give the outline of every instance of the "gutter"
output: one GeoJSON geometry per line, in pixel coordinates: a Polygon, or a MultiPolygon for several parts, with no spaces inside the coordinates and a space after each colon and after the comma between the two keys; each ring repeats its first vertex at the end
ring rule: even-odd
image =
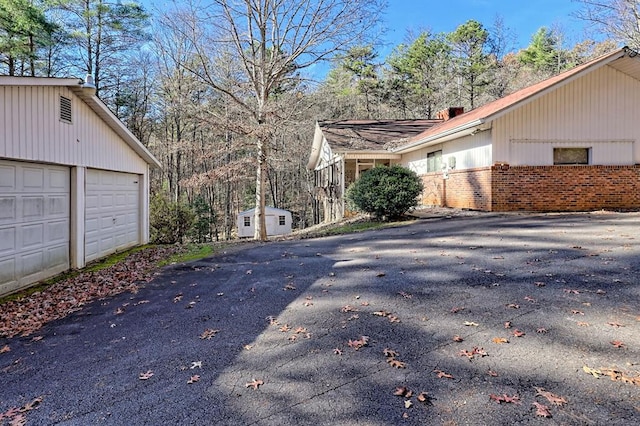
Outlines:
{"type": "Polygon", "coordinates": [[[487,130],[478,127],[485,123],[485,119],[478,119],[473,121],[448,130],[444,132],[433,135],[424,139],[420,139],[408,145],[402,146],[391,150],[391,152],[402,154],[416,150],[424,145],[440,143],[452,139],[459,137],[466,136],[478,131],[487,130]]]}

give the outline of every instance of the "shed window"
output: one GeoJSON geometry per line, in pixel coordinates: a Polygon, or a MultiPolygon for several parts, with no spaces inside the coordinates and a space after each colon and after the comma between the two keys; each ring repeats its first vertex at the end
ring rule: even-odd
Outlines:
{"type": "Polygon", "coordinates": [[[435,151],[427,154],[427,172],[437,172],[441,171],[442,167],[442,150],[438,150],[440,151],[435,151]]]}
{"type": "Polygon", "coordinates": [[[60,95],[60,121],[71,124],[72,122],[72,116],[71,99],[60,95]]]}
{"type": "Polygon", "coordinates": [[[553,154],[554,158],[554,165],[576,165],[583,164],[585,165],[589,164],[589,148],[554,148],[553,154]]]}
{"type": "Polygon", "coordinates": [[[286,222],[285,216],[284,215],[280,215],[279,218],[279,225],[281,226],[285,226],[286,222]]]}
{"type": "Polygon", "coordinates": [[[244,222],[244,226],[247,227],[251,226],[251,218],[250,216],[246,216],[243,218],[244,222]]]}

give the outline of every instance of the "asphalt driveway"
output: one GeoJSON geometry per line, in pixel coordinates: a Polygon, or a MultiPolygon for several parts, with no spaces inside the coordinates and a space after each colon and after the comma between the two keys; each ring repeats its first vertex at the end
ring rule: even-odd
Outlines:
{"type": "Polygon", "coordinates": [[[18,418],[16,408],[29,424],[40,425],[488,425],[534,424],[591,425],[640,425],[640,266],[639,213],[595,213],[591,214],[502,215],[488,214],[421,219],[412,225],[336,237],[256,244],[196,262],[165,268],[136,294],[124,294],[94,303],[28,337],[0,339],[0,347],[9,346],[11,350],[0,354],[0,426],[18,418]]]}

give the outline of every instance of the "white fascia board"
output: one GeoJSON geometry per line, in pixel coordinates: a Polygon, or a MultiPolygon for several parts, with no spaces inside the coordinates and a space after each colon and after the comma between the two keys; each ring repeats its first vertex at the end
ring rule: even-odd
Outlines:
{"type": "Polygon", "coordinates": [[[466,136],[477,130],[482,130],[478,128],[485,123],[485,119],[479,119],[469,123],[466,123],[462,125],[444,132],[435,134],[425,139],[419,140],[410,144],[393,149],[391,152],[403,154],[432,145],[444,142],[461,137],[466,136]]]}

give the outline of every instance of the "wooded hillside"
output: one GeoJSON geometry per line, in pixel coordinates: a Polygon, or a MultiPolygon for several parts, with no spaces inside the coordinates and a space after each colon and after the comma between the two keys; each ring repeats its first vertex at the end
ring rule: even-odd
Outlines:
{"type": "MultiPolygon", "coordinates": [[[[152,173],[152,236],[162,242],[232,238],[236,213],[250,208],[271,206],[292,211],[296,229],[313,224],[312,173],[305,169],[316,119],[400,119],[433,118],[438,110],[457,105],[469,110],[600,55],[619,46],[640,47],[640,2],[628,0],[609,2],[582,0],[579,18],[588,21],[599,31],[598,41],[587,39],[571,44],[559,28],[542,28],[530,36],[529,46],[515,46],[515,31],[499,18],[492,22],[469,20],[450,33],[433,33],[425,20],[423,31],[407,34],[405,43],[395,46],[387,57],[380,57],[378,45],[385,2],[378,0],[297,0],[180,2],[164,10],[148,11],[137,1],[95,0],[0,0],[0,71],[2,75],[60,77],[92,75],[100,97],[162,163],[163,168],[152,173]]],[[[256,229],[256,238],[267,238],[262,229],[256,229]]]]}

